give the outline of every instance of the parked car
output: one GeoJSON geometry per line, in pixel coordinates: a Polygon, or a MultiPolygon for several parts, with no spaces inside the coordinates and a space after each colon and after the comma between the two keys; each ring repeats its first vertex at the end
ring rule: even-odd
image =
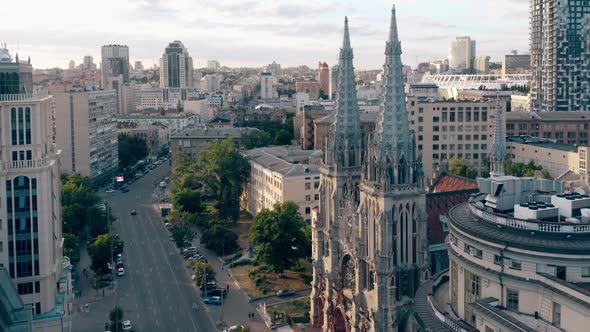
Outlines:
{"type": "Polygon", "coordinates": [[[143,176],[144,174],[141,172],[137,172],[135,175],[136,178],[139,178],[143,176]]]}
{"type": "Polygon", "coordinates": [[[217,296],[211,296],[206,298],[205,298],[204,302],[205,304],[220,305],[222,304],[222,300],[221,297],[217,296]]]}
{"type": "Polygon", "coordinates": [[[121,190],[124,194],[125,193],[129,192],[129,189],[128,188],[124,188],[121,190]]]}
{"type": "Polygon", "coordinates": [[[136,215],[137,214],[136,210],[131,210],[130,214],[131,212],[131,215],[136,215]]]}
{"type": "Polygon", "coordinates": [[[125,332],[129,332],[133,331],[133,329],[132,324],[130,320],[126,320],[124,321],[123,322],[123,331],[125,332]]]}
{"type": "Polygon", "coordinates": [[[113,193],[115,190],[113,188],[109,188],[104,191],[107,193],[113,193]]]}
{"type": "Polygon", "coordinates": [[[122,267],[121,267],[117,269],[117,276],[124,276],[125,274],[125,269],[122,267]]]}
{"type": "Polygon", "coordinates": [[[220,297],[222,296],[225,298],[227,295],[227,290],[225,289],[218,288],[211,290],[207,291],[207,293],[206,295],[211,297],[212,296],[216,296],[220,297]]]}
{"type": "Polygon", "coordinates": [[[124,268],[124,266],[123,261],[118,261],[116,265],[117,267],[117,269],[124,268]]]}
{"type": "Polygon", "coordinates": [[[110,274],[105,274],[100,277],[101,282],[102,281],[112,281],[112,275],[110,274]]]}
{"type": "Polygon", "coordinates": [[[235,325],[223,330],[222,332],[229,332],[242,331],[243,328],[244,330],[244,327],[240,325],[235,325]]]}
{"type": "Polygon", "coordinates": [[[277,291],[276,295],[279,297],[286,297],[294,295],[295,293],[294,291],[286,289],[282,289],[278,291],[277,291]]]}

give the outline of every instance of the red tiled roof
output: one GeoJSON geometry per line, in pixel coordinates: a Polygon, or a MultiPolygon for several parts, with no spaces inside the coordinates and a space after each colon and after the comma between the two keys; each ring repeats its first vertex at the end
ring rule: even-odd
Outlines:
{"type": "Polygon", "coordinates": [[[443,172],[437,179],[432,187],[431,192],[435,193],[442,192],[448,192],[465,190],[478,189],[477,182],[471,179],[449,174],[443,172]]]}

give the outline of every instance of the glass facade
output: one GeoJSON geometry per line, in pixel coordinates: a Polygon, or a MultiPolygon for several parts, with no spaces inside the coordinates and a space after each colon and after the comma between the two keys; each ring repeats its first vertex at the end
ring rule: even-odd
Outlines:
{"type": "Polygon", "coordinates": [[[19,278],[30,277],[34,275],[39,275],[39,254],[38,229],[37,179],[24,176],[19,176],[11,180],[6,180],[6,197],[7,219],[8,242],[9,264],[9,271],[11,278],[19,278]]]}
{"type": "Polygon", "coordinates": [[[24,107],[11,107],[11,145],[20,145],[31,144],[32,139],[31,124],[31,109],[28,107],[22,108],[24,107]]]}

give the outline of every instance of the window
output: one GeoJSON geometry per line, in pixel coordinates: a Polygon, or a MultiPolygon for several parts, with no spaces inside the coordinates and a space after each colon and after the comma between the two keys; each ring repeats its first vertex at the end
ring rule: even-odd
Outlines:
{"type": "Polygon", "coordinates": [[[433,117],[433,122],[436,123],[440,122],[440,118],[438,117],[433,117]]]}
{"type": "Polygon", "coordinates": [[[590,277],[590,267],[582,267],[582,277],[590,277]]]}
{"type": "Polygon", "coordinates": [[[311,201],[311,195],[305,195],[305,201],[307,202],[311,201]]]}
{"type": "Polygon", "coordinates": [[[466,117],[465,121],[467,122],[471,122],[471,112],[467,112],[465,113],[466,117]]]}
{"type": "Polygon", "coordinates": [[[35,293],[41,293],[40,288],[40,282],[38,281],[36,282],[35,283],[35,293]]]}
{"type": "Polygon", "coordinates": [[[305,213],[306,215],[310,214],[311,210],[311,207],[305,207],[305,213]]]}
{"type": "Polygon", "coordinates": [[[558,303],[553,302],[553,325],[557,326],[555,327],[560,327],[561,321],[561,305],[558,303]]]}
{"type": "Polygon", "coordinates": [[[314,189],[318,189],[319,187],[320,182],[314,182],[314,189]]]}
{"type": "Polygon", "coordinates": [[[481,249],[476,248],[472,248],[472,253],[474,257],[482,259],[481,258],[483,257],[483,253],[481,249]]]}
{"type": "Polygon", "coordinates": [[[23,295],[32,294],[33,292],[33,283],[32,282],[19,284],[18,283],[17,288],[19,295],[23,295]]]}
{"type": "Polygon", "coordinates": [[[458,122],[463,122],[464,120],[463,112],[458,112],[458,122]]]}
{"type": "Polygon", "coordinates": [[[439,141],[439,135],[433,135],[433,141],[439,141]]]}
{"type": "Polygon", "coordinates": [[[314,200],[317,201],[319,200],[319,194],[315,194],[314,196],[314,200]]]}
{"type": "Polygon", "coordinates": [[[421,116],[419,117],[418,118],[418,122],[421,123],[423,122],[423,117],[421,116]]]}
{"type": "Polygon", "coordinates": [[[457,113],[453,112],[450,112],[449,115],[450,115],[449,120],[450,118],[450,122],[455,122],[455,114],[457,113]]]}
{"type": "Polygon", "coordinates": [[[470,274],[470,283],[469,292],[475,296],[479,296],[480,294],[480,285],[481,285],[480,281],[480,277],[476,275],[472,274],[470,274]]]}
{"type": "Polygon", "coordinates": [[[469,244],[465,243],[464,244],[464,252],[466,253],[470,253],[471,246],[469,244]]]}
{"type": "Polygon", "coordinates": [[[499,255],[494,255],[494,264],[502,266],[503,264],[503,257],[499,255]]]}
{"type": "Polygon", "coordinates": [[[450,236],[451,242],[455,245],[459,244],[458,243],[458,238],[457,240],[456,236],[451,234],[451,238],[450,236]]]}
{"type": "Polygon", "coordinates": [[[433,126],[433,132],[439,132],[439,126],[433,126]]]}
{"type": "Polygon", "coordinates": [[[311,183],[305,183],[305,190],[310,190],[311,188],[311,183]]]}
{"type": "Polygon", "coordinates": [[[521,263],[522,262],[518,261],[511,259],[510,266],[511,269],[518,270],[520,271],[521,269],[521,263]]]}
{"type": "Polygon", "coordinates": [[[423,132],[423,126],[419,126],[418,129],[419,132],[423,132]]]}
{"type": "Polygon", "coordinates": [[[511,310],[518,311],[519,309],[519,294],[518,290],[508,289],[507,290],[507,304],[506,309],[511,310]]]}
{"type": "Polygon", "coordinates": [[[418,141],[423,141],[423,135],[419,135],[418,137],[418,141]]]}

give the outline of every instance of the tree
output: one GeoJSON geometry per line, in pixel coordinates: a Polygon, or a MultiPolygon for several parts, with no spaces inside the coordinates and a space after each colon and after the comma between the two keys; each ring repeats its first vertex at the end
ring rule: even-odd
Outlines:
{"type": "Polygon", "coordinates": [[[71,174],[62,176],[61,200],[62,206],[62,223],[64,232],[78,235],[82,234],[92,215],[91,209],[98,203],[99,199],[95,192],[92,189],[90,178],[81,176],[77,174],[71,174]]]}
{"type": "Polygon", "coordinates": [[[173,240],[178,248],[182,250],[185,246],[185,243],[190,242],[194,239],[194,233],[191,229],[187,223],[180,222],[182,223],[171,224],[170,230],[173,240]]]}
{"type": "Polygon", "coordinates": [[[214,280],[215,275],[214,271],[209,263],[201,262],[197,260],[193,260],[188,263],[189,268],[193,271],[193,273],[196,277],[196,282],[197,286],[201,286],[201,285],[205,284],[205,280],[210,281],[214,280]]]}
{"type": "Polygon", "coordinates": [[[90,247],[90,252],[92,263],[91,267],[94,271],[98,272],[102,272],[106,269],[106,265],[112,261],[114,256],[122,253],[124,245],[123,241],[115,238],[109,234],[103,234],[98,236],[94,243],[90,247]],[[113,257],[111,257],[111,248],[112,250],[113,257]]]}
{"type": "Polygon", "coordinates": [[[287,130],[283,129],[282,129],[275,135],[274,140],[277,145],[289,145],[291,141],[292,137],[292,136],[287,130]]]}
{"type": "Polygon", "coordinates": [[[64,245],[63,255],[69,257],[73,265],[78,262],[80,258],[80,242],[79,237],[73,234],[67,233],[63,233],[64,242],[63,247],[64,245]]]}
{"type": "Polygon", "coordinates": [[[110,331],[123,331],[123,322],[124,314],[123,310],[121,306],[115,305],[115,306],[111,311],[109,315],[110,323],[110,331]]]}
{"type": "Polygon", "coordinates": [[[255,130],[241,136],[241,141],[245,149],[250,149],[268,146],[272,144],[273,140],[270,135],[270,134],[264,131],[259,130],[255,130]]]}
{"type": "Polygon", "coordinates": [[[257,255],[256,260],[260,263],[265,263],[275,270],[279,272],[291,267],[296,261],[305,256],[307,249],[312,243],[307,243],[305,232],[305,223],[298,210],[298,206],[294,202],[288,201],[283,203],[276,203],[272,210],[264,209],[255,216],[253,225],[250,231],[250,241],[253,246],[257,247],[257,255]]]}
{"type": "Polygon", "coordinates": [[[464,160],[460,159],[453,159],[450,164],[449,171],[451,174],[468,178],[473,179],[477,177],[478,173],[477,169],[475,167],[466,165],[464,160]]]}
{"type": "Polygon", "coordinates": [[[199,213],[203,211],[200,192],[198,190],[184,189],[180,190],[182,191],[176,192],[173,196],[173,201],[174,209],[191,213],[199,213]]]}
{"type": "Polygon", "coordinates": [[[143,138],[136,136],[129,135],[124,133],[120,133],[118,137],[118,148],[119,162],[122,167],[127,167],[132,166],[138,161],[146,157],[148,153],[148,150],[146,142],[143,138]]]}
{"type": "Polygon", "coordinates": [[[214,250],[218,255],[229,254],[235,252],[239,247],[237,242],[238,236],[235,232],[231,231],[224,225],[222,221],[218,221],[204,231],[200,241],[206,246],[204,247],[214,250]]]}
{"type": "Polygon", "coordinates": [[[219,213],[219,217],[225,220],[230,219],[237,222],[239,215],[239,198],[242,192],[243,186],[249,179],[250,173],[250,165],[246,158],[236,151],[232,136],[222,140],[216,140],[207,147],[199,156],[196,167],[196,171],[199,179],[210,192],[214,194],[218,201],[217,206],[219,213]]]}

